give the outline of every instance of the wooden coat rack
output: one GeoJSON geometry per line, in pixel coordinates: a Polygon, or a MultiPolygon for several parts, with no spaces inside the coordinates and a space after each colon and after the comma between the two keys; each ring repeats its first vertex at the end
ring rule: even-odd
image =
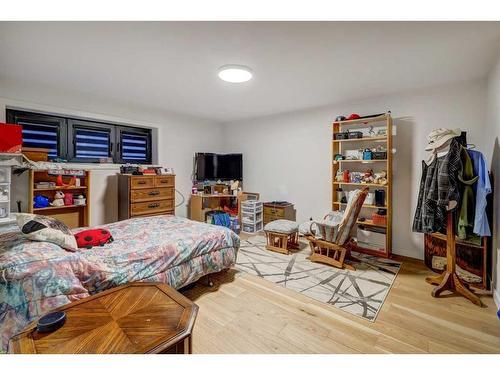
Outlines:
{"type": "Polygon", "coordinates": [[[432,297],[439,297],[441,293],[448,290],[459,294],[470,300],[473,303],[481,307],[485,306],[477,295],[472,292],[459,278],[458,274],[456,272],[456,238],[454,222],[454,215],[452,211],[448,211],[447,218],[447,252],[446,250],[447,265],[445,270],[440,276],[430,276],[425,279],[430,284],[438,286],[432,291],[432,297]]]}

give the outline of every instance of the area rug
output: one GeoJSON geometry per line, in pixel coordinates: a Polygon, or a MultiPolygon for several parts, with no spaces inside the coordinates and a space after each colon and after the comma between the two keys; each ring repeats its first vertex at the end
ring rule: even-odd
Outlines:
{"type": "Polygon", "coordinates": [[[354,264],[356,271],[340,269],[319,263],[313,263],[305,258],[311,254],[306,241],[301,240],[301,250],[295,251],[288,255],[273,252],[265,249],[266,237],[258,235],[242,240],[235,267],[239,270],[263,278],[283,287],[297,291],[314,299],[336,307],[342,310],[371,321],[375,320],[394,281],[401,266],[401,262],[353,252],[353,256],[361,261],[354,264]]]}

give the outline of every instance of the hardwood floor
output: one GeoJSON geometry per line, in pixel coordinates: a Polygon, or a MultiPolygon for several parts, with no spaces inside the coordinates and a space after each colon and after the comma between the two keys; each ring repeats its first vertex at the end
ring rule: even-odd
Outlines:
{"type": "Polygon", "coordinates": [[[193,333],[193,353],[443,353],[500,353],[500,321],[496,316],[496,307],[491,296],[481,296],[487,307],[481,308],[458,296],[449,296],[437,299],[430,296],[432,287],[424,281],[425,276],[432,274],[420,261],[404,260],[403,265],[376,321],[371,323],[348,313],[257,277],[233,270],[214,276],[214,286],[210,288],[201,283],[184,294],[197,303],[200,309],[193,333]]]}

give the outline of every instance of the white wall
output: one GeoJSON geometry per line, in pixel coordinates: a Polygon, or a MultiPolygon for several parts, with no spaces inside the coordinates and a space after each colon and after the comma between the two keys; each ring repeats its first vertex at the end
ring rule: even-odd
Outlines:
{"type": "MultiPolygon", "coordinates": [[[[107,105],[101,102],[91,105],[83,100],[80,109],[71,108],[62,108],[46,101],[42,104],[11,99],[0,97],[0,122],[5,122],[5,107],[11,107],[55,113],[101,120],[155,128],[158,135],[158,165],[175,168],[177,189],[185,198],[184,203],[176,209],[176,215],[187,216],[187,206],[191,188],[192,161],[195,152],[211,151],[218,152],[222,141],[222,125],[213,122],[191,117],[174,114],[151,111],[147,111],[113,105],[107,105]]],[[[118,216],[117,197],[117,174],[119,170],[118,166],[85,165],[92,169],[91,184],[91,225],[98,225],[116,221],[118,216]]],[[[27,207],[27,177],[16,178],[14,202],[17,198],[23,200],[23,207],[27,207]]],[[[182,203],[183,197],[177,192],[176,197],[176,204],[182,203]]],[[[54,103],[59,102],[54,99],[54,103]]]]}
{"type": "MultiPolygon", "coordinates": [[[[186,202],[177,209],[177,215],[187,216],[187,205],[191,187],[192,157],[196,151],[229,152],[242,152],[244,156],[244,190],[260,192],[263,200],[288,200],[295,203],[299,221],[322,217],[331,207],[331,124],[336,115],[353,113],[369,114],[391,110],[395,119],[396,133],[394,144],[396,151],[394,158],[394,253],[417,258],[423,258],[422,235],[411,233],[411,227],[421,171],[420,162],[425,155],[426,136],[430,130],[439,127],[460,127],[468,132],[470,141],[481,148],[490,141],[491,151],[488,157],[492,160],[492,138],[484,131],[486,118],[486,82],[477,81],[449,86],[357,101],[343,104],[222,125],[204,120],[162,112],[148,111],[106,103],[86,101],[76,95],[73,102],[82,104],[76,108],[66,97],[64,109],[51,103],[59,103],[58,98],[47,97],[43,104],[34,104],[35,98],[29,97],[30,101],[19,101],[0,97],[0,121],[4,120],[6,106],[37,110],[158,128],[158,163],[175,169],[177,176],[177,187],[186,198],[186,202]]],[[[97,225],[117,220],[116,181],[117,169],[103,169],[93,165],[91,224],[97,225]]],[[[496,92],[496,106],[498,102],[498,77],[497,84],[489,86],[492,93],[496,92]]],[[[177,201],[181,202],[181,196],[177,195],[177,201]]]]}
{"type": "Polygon", "coordinates": [[[500,186],[500,57],[488,77],[487,94],[487,119],[485,133],[485,155],[490,165],[490,168],[493,173],[495,190],[494,209],[493,240],[493,278],[494,296],[498,307],[500,308],[500,242],[498,238],[500,234],[500,196],[499,192],[500,186]]]}
{"type": "Polygon", "coordinates": [[[412,233],[411,229],[421,173],[421,161],[425,155],[426,136],[432,129],[440,127],[454,128],[459,127],[468,131],[468,141],[479,146],[484,142],[482,134],[485,120],[485,82],[475,81],[456,85],[370,99],[327,107],[226,124],[226,152],[242,152],[244,156],[244,185],[246,191],[261,192],[263,200],[287,200],[295,204],[298,222],[321,217],[331,209],[331,157],[332,121],[337,115],[354,113],[367,114],[380,113],[390,109],[395,119],[396,133],[394,140],[394,188],[393,253],[416,258],[423,258],[423,235],[412,233]]]}

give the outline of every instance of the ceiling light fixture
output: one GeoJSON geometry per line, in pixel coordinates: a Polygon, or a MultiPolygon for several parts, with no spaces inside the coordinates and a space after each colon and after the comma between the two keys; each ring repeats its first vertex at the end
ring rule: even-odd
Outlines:
{"type": "Polygon", "coordinates": [[[221,80],[232,83],[241,83],[249,81],[253,75],[252,71],[249,67],[241,65],[225,65],[220,67],[218,71],[218,75],[221,80]]]}

